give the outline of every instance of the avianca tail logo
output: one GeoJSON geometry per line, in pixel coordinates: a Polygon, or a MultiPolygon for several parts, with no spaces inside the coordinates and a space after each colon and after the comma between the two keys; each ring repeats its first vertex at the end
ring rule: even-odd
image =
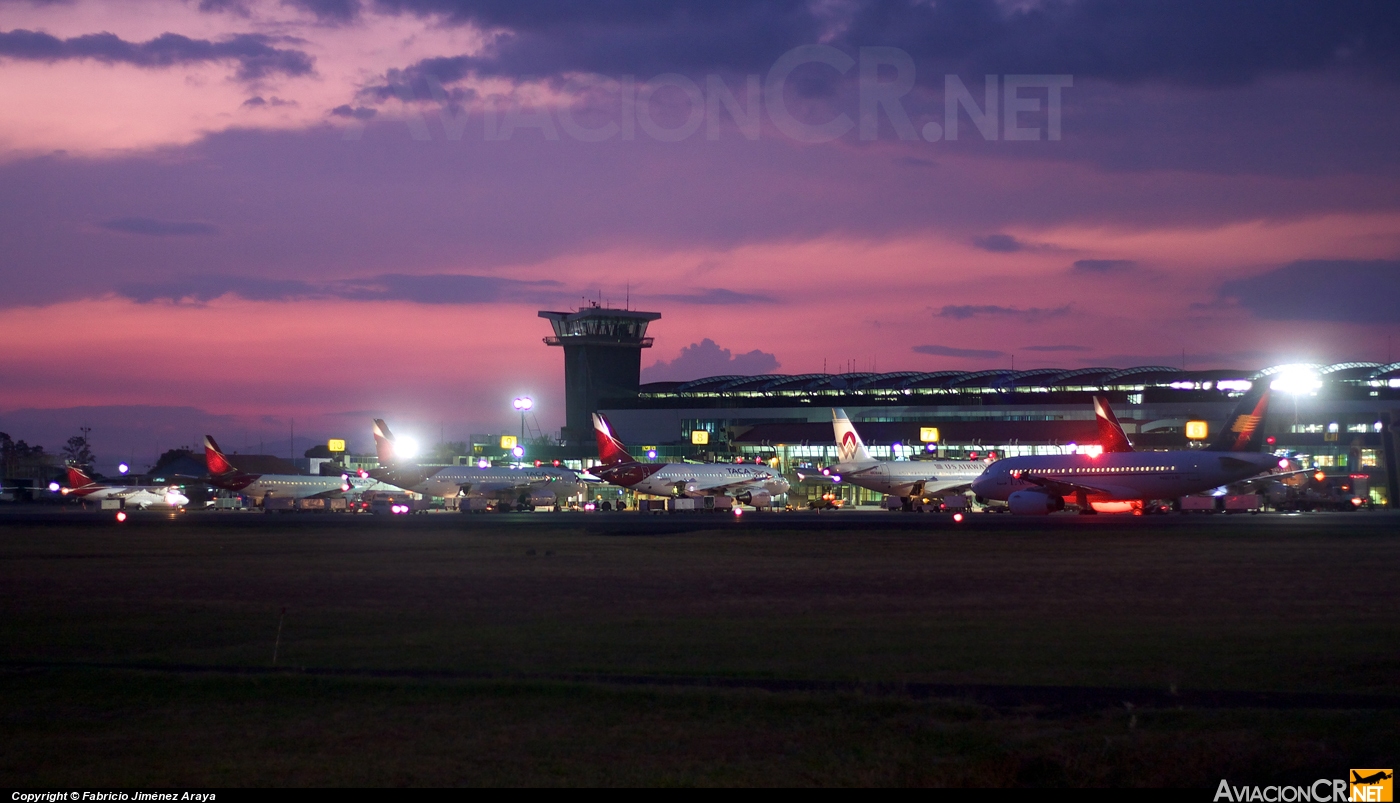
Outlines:
{"type": "Polygon", "coordinates": [[[1238,417],[1231,427],[1232,432],[1245,435],[1250,435],[1256,429],[1260,422],[1262,416],[1254,415],[1243,415],[1238,417]]]}

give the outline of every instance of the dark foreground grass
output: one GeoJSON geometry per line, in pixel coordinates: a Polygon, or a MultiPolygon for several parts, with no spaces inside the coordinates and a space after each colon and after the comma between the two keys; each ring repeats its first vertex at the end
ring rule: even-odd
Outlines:
{"type": "Polygon", "coordinates": [[[1022,708],[833,691],[794,693],[550,681],[583,674],[894,683],[943,683],[1400,695],[1400,542],[1394,517],[1323,516],[1221,521],[1137,520],[1028,524],[988,518],[962,530],[886,531],[823,532],[773,517],[759,529],[620,536],[444,516],[404,522],[244,518],[135,521],[129,528],[81,522],[0,525],[1,784],[251,784],[626,783],[1214,785],[1222,778],[1268,782],[1338,777],[1350,766],[1388,766],[1396,739],[1395,710],[1147,710],[1115,704],[1067,709],[1022,708]],[[120,666],[269,668],[276,648],[278,667],[407,674],[402,679],[131,671],[120,666]]]}
{"type": "Polygon", "coordinates": [[[1400,737],[1393,712],[1223,711],[1132,711],[1120,708],[1053,717],[1033,710],[1004,711],[953,701],[683,689],[619,689],[596,685],[522,682],[425,682],[291,677],[180,676],[107,670],[47,670],[6,675],[0,696],[5,745],[0,754],[0,783],[33,786],[629,784],[636,785],[1214,786],[1223,777],[1235,783],[1311,782],[1319,777],[1343,777],[1349,766],[1386,766],[1400,737]]]}

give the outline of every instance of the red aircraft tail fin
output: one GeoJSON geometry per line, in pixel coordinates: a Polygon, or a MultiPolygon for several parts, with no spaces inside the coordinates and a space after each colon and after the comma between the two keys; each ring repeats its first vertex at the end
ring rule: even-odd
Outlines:
{"type": "Polygon", "coordinates": [[[599,453],[600,457],[604,464],[609,465],[635,461],[627,452],[625,446],[614,435],[610,423],[605,416],[600,413],[594,413],[592,416],[599,453]]]}
{"type": "Polygon", "coordinates": [[[94,481],[79,467],[71,465],[67,467],[67,478],[69,487],[74,489],[93,484],[94,481]]]}
{"type": "Polygon", "coordinates": [[[205,444],[206,463],[210,474],[215,476],[233,473],[235,469],[221,450],[212,436],[205,435],[205,444]]]}
{"type": "Polygon", "coordinates": [[[397,461],[393,447],[395,443],[394,437],[383,419],[373,419],[373,432],[379,464],[387,466],[397,461]]]}
{"type": "Polygon", "coordinates": [[[1104,452],[1133,452],[1133,448],[1109,404],[1107,398],[1095,396],[1093,400],[1098,429],[1100,444],[1104,452]]]}

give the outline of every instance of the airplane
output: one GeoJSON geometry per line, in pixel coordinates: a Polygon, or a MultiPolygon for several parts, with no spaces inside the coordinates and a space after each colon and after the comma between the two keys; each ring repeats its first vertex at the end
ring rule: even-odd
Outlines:
{"type": "MultiPolygon", "coordinates": [[[[879,461],[871,455],[842,408],[832,408],[833,428],[838,450],[838,463],[820,470],[814,477],[825,477],[901,498],[905,509],[912,509],[913,500],[924,496],[968,487],[987,465],[984,461],[957,460],[879,461]]],[[[799,479],[805,479],[808,472],[798,472],[799,479]]]]}
{"type": "Polygon", "coordinates": [[[1378,770],[1377,772],[1367,776],[1361,776],[1354,769],[1352,772],[1353,779],[1351,785],[1373,785],[1378,784],[1386,780],[1393,778],[1393,773],[1389,773],[1384,770],[1378,770]]]}
{"type": "Polygon", "coordinates": [[[1006,501],[1013,514],[1043,515],[1063,509],[1067,497],[1075,502],[1081,514],[1095,513],[1094,504],[1125,503],[1137,514],[1148,499],[1172,499],[1245,480],[1275,469],[1288,469],[1289,462],[1259,451],[1263,444],[1262,428],[1270,396],[1268,383],[1260,381],[1240,399],[1219,435],[1207,449],[1151,452],[1121,451],[1067,455],[1010,457],[991,464],[971,485],[979,500],[1006,501]]]}
{"type": "Polygon", "coordinates": [[[591,473],[606,482],[647,494],[675,497],[700,497],[717,494],[731,495],[737,502],[758,508],[771,507],[773,497],[787,492],[791,485],[776,470],[753,464],[639,463],[628,453],[624,445],[613,433],[612,425],[603,414],[594,412],[592,417],[602,465],[590,469],[591,473]]]}
{"type": "Polygon", "coordinates": [[[577,471],[559,467],[533,467],[423,466],[400,459],[395,450],[396,440],[383,419],[373,419],[373,431],[380,468],[368,471],[368,475],[404,489],[430,496],[492,499],[501,504],[516,504],[528,506],[557,506],[565,503],[568,497],[584,494],[585,488],[577,471]]]}
{"type": "Polygon", "coordinates": [[[382,492],[399,492],[401,488],[373,479],[346,475],[334,476],[259,474],[249,474],[239,471],[222,451],[212,436],[205,435],[205,451],[209,474],[209,484],[225,490],[236,491],[260,503],[270,496],[282,498],[337,497],[347,493],[382,492]]]}
{"type": "Polygon", "coordinates": [[[135,485],[115,486],[96,482],[81,469],[75,466],[67,466],[67,485],[54,488],[55,483],[50,486],[51,490],[58,490],[62,495],[78,497],[85,503],[89,500],[122,499],[124,507],[144,510],[150,507],[183,507],[189,504],[189,499],[175,486],[143,486],[135,485]]]}

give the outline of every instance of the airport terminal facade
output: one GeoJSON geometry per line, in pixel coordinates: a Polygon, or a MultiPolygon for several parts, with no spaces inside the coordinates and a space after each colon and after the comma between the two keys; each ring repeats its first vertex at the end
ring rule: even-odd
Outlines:
{"type": "Polygon", "coordinates": [[[1204,441],[1188,438],[1187,423],[1203,421],[1212,437],[1238,396],[1255,382],[1266,381],[1277,387],[1264,428],[1274,448],[1328,473],[1366,474],[1373,504],[1399,503],[1396,441],[1400,436],[1400,363],[1355,362],[1191,371],[1167,366],[1062,368],[1056,369],[817,374],[707,377],[684,382],[640,383],[640,350],[652,345],[645,326],[661,314],[592,307],[569,313],[540,313],[556,326],[548,346],[565,345],[571,328],[582,333],[566,376],[566,397],[570,412],[561,454],[583,459],[593,456],[590,432],[580,431],[586,407],[606,412],[618,434],[641,455],[655,450],[657,459],[764,460],[785,470],[835,461],[830,408],[843,407],[877,457],[914,460],[929,455],[976,458],[1065,453],[1097,440],[1091,397],[1107,396],[1137,449],[1184,449],[1204,441]],[[602,378],[593,382],[588,375],[595,366],[602,378]]]}

